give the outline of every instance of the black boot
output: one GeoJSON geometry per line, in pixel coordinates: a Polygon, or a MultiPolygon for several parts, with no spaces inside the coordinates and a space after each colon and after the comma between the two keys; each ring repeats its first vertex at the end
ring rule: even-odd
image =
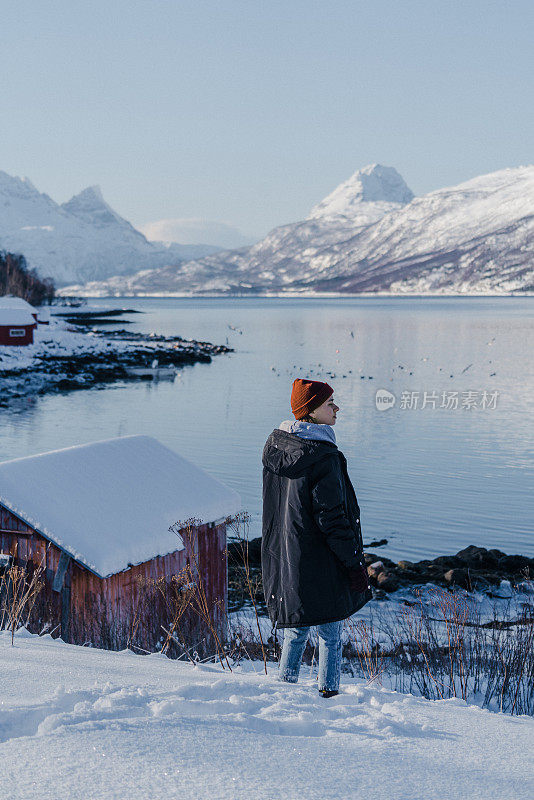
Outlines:
{"type": "Polygon", "coordinates": [[[319,690],[319,693],[322,697],[327,698],[338,695],[340,693],[336,690],[330,690],[322,689],[324,690],[319,690]]]}

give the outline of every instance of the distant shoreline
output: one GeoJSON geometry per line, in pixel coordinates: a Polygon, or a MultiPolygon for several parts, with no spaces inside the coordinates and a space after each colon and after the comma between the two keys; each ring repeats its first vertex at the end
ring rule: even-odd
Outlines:
{"type": "Polygon", "coordinates": [[[173,298],[182,299],[201,299],[250,298],[259,299],[263,298],[288,299],[346,299],[405,298],[411,299],[420,298],[449,298],[458,299],[534,297],[534,291],[522,291],[486,293],[455,293],[435,292],[415,293],[405,292],[401,293],[379,292],[368,293],[328,292],[293,293],[289,292],[250,293],[246,292],[218,294],[207,294],[178,292],[158,293],[91,294],[62,294],[60,289],[56,292],[56,296],[66,299],[101,300],[115,301],[122,299],[169,299],[173,298]]]}

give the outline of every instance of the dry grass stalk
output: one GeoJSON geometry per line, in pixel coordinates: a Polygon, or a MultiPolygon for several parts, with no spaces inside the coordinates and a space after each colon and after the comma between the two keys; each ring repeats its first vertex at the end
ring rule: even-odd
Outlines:
{"type": "Polygon", "coordinates": [[[355,621],[349,617],[345,622],[345,627],[349,632],[351,641],[357,656],[362,673],[364,674],[369,685],[374,681],[381,682],[381,676],[385,669],[384,660],[384,656],[377,642],[374,642],[372,631],[365,622],[360,620],[355,621]]]}
{"type": "MultiPolygon", "coordinates": [[[[401,609],[394,618],[384,622],[383,631],[391,643],[390,661],[386,672],[395,675],[395,689],[412,691],[414,685],[422,696],[432,699],[459,697],[466,701],[477,699],[486,707],[492,707],[497,703],[501,711],[532,714],[534,710],[534,607],[531,601],[525,603],[523,611],[518,618],[499,619],[495,609],[493,621],[481,623],[479,605],[466,592],[435,589],[418,593],[415,604],[401,609]]],[[[510,607],[504,612],[507,617],[511,617],[510,607]]]]}
{"type": "Polygon", "coordinates": [[[261,650],[265,673],[267,675],[267,661],[265,647],[261,627],[257,603],[257,598],[260,582],[259,577],[253,581],[251,575],[249,556],[249,538],[248,536],[251,516],[248,512],[244,511],[226,519],[226,525],[230,528],[234,535],[239,555],[240,564],[238,565],[243,569],[247,591],[254,611],[258,634],[261,646],[261,650]]]}
{"type": "Polygon", "coordinates": [[[165,604],[170,622],[168,629],[161,626],[167,636],[160,652],[167,653],[173,641],[179,645],[190,660],[195,663],[190,654],[191,647],[187,648],[181,632],[180,623],[192,603],[192,596],[195,588],[190,581],[190,571],[186,566],[176,575],[172,576],[170,584],[162,579],[154,582],[157,589],[165,604]]]}
{"type": "Polygon", "coordinates": [[[14,645],[14,636],[17,629],[28,625],[29,618],[35,603],[44,583],[41,579],[44,573],[45,553],[40,564],[34,566],[31,561],[32,567],[16,565],[17,547],[12,557],[12,564],[4,569],[0,578],[0,629],[6,629],[11,630],[11,644],[14,645]]]}
{"type": "Polygon", "coordinates": [[[225,649],[218,633],[214,618],[214,613],[217,608],[220,612],[224,610],[222,600],[216,601],[213,608],[210,608],[199,562],[198,551],[198,527],[202,524],[202,520],[195,518],[190,518],[184,521],[178,521],[168,528],[184,542],[187,552],[188,562],[181,572],[183,581],[188,588],[187,601],[187,608],[193,611],[206,626],[211,634],[221,666],[232,671],[225,649]]]}

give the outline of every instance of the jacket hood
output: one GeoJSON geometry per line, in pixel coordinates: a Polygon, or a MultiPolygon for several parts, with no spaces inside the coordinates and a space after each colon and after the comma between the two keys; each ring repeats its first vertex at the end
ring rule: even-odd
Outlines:
{"type": "Polygon", "coordinates": [[[337,446],[331,442],[307,439],[303,439],[296,434],[287,432],[276,428],[269,436],[264,447],[262,460],[263,466],[276,474],[291,478],[299,476],[315,463],[331,456],[337,450],[337,446]]]}

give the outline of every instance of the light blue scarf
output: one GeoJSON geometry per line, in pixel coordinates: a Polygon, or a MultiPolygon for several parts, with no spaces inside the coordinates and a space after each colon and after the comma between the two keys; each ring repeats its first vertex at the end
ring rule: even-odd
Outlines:
{"type": "Polygon", "coordinates": [[[325,424],[310,423],[300,420],[285,420],[279,424],[279,429],[291,433],[293,433],[304,439],[313,440],[327,441],[333,444],[337,444],[334,430],[332,426],[325,424]]]}

